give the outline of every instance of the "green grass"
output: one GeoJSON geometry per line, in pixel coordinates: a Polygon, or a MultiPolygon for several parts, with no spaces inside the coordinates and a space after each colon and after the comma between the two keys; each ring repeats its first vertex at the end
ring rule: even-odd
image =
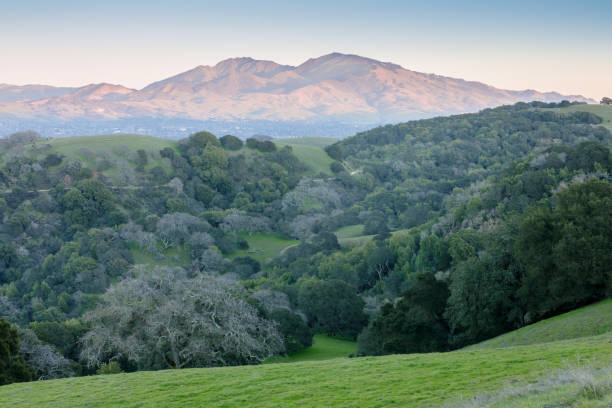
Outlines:
{"type": "Polygon", "coordinates": [[[586,105],[584,104],[582,105],[575,105],[563,108],[554,108],[554,110],[561,112],[574,112],[578,111],[583,112],[589,112],[597,115],[601,117],[605,121],[601,124],[606,127],[612,131],[612,105],[590,104],[586,105]]]}
{"type": "MultiPolygon", "coordinates": [[[[113,157],[127,161],[130,166],[135,170],[136,164],[127,152],[133,156],[137,150],[142,149],[149,152],[157,152],[166,147],[176,148],[175,141],[144,135],[119,134],[115,135],[76,136],[39,141],[27,148],[32,147],[32,151],[36,155],[37,148],[46,145],[52,146],[50,151],[44,151],[45,154],[52,152],[58,153],[70,158],[75,158],[81,161],[87,167],[94,170],[97,168],[97,160],[102,157],[113,157]]],[[[115,166],[101,172],[106,176],[118,181],[119,171],[115,166]]],[[[165,167],[163,162],[158,155],[156,159],[150,158],[145,170],[158,166],[165,167]]],[[[170,167],[166,167],[167,172],[170,167]]]]}
{"type": "Polygon", "coordinates": [[[333,161],[327,154],[323,148],[328,145],[334,143],[338,139],[324,138],[296,138],[294,139],[281,139],[273,141],[278,147],[291,146],[296,157],[302,162],[308,165],[312,168],[314,174],[324,173],[329,174],[331,173],[330,166],[333,161]]]}
{"type": "MultiPolygon", "coordinates": [[[[363,235],[363,224],[356,224],[358,225],[353,225],[342,227],[335,231],[339,243],[342,247],[347,248],[353,248],[364,244],[373,239],[376,235],[363,235]]],[[[392,231],[390,235],[394,235],[402,232],[409,231],[406,229],[399,229],[401,230],[392,231]]]]}
{"type": "Polygon", "coordinates": [[[254,233],[251,235],[244,233],[240,235],[246,239],[249,244],[249,249],[245,250],[239,250],[231,254],[230,258],[234,258],[240,256],[249,256],[261,262],[265,262],[280,255],[281,250],[289,246],[294,245],[299,243],[299,241],[286,239],[276,234],[270,233],[254,233]]]}
{"type": "Polygon", "coordinates": [[[355,225],[350,225],[342,227],[334,231],[334,235],[335,234],[339,240],[350,238],[354,238],[358,237],[363,236],[364,224],[357,224],[355,225]]]}
{"type": "Polygon", "coordinates": [[[472,350],[488,348],[496,348],[549,342],[597,335],[612,331],[612,298],[604,301],[585,307],[548,319],[533,324],[475,345],[465,348],[472,350]]]}
{"type": "Polygon", "coordinates": [[[310,146],[317,147],[322,149],[340,140],[335,138],[317,137],[299,137],[297,138],[277,139],[273,141],[278,145],[295,145],[310,146]]]}
{"type": "Polygon", "coordinates": [[[52,139],[44,142],[50,144],[54,151],[68,155],[72,155],[78,152],[79,149],[86,148],[93,151],[100,150],[112,150],[114,146],[123,145],[134,150],[142,149],[147,150],[160,150],[166,147],[174,147],[176,142],[166,139],[143,135],[122,134],[116,135],[107,135],[81,136],[52,139]]]}
{"type": "Polygon", "coordinates": [[[134,246],[130,249],[134,258],[134,264],[140,264],[162,266],[169,266],[173,267],[178,266],[182,266],[190,264],[190,260],[188,254],[186,254],[183,248],[170,248],[164,252],[164,259],[160,260],[156,260],[154,256],[141,249],[134,246]]]}
{"type": "Polygon", "coordinates": [[[307,361],[314,361],[327,360],[337,358],[346,357],[357,352],[357,343],[354,341],[339,339],[328,336],[324,334],[317,334],[314,337],[312,346],[290,356],[270,359],[267,363],[278,362],[291,363],[307,361]]]}
{"type": "Polygon", "coordinates": [[[588,362],[592,369],[610,366],[612,332],[600,336],[512,348],[425,354],[398,355],[362,358],[341,358],[329,360],[236,367],[176,370],[85,377],[17,384],[0,387],[0,400],[5,407],[116,407],[120,408],[135,407],[310,407],[418,407],[443,406],[483,392],[499,390],[511,383],[532,381],[542,375],[582,362],[588,362]]]}

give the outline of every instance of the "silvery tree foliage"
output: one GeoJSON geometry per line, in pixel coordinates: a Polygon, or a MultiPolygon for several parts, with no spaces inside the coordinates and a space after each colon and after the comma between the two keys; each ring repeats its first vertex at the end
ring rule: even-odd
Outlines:
{"type": "Polygon", "coordinates": [[[74,376],[69,360],[56,351],[53,347],[42,343],[33,331],[29,329],[19,328],[20,352],[25,358],[27,364],[34,370],[37,380],[47,380],[74,376]]]}
{"type": "Polygon", "coordinates": [[[95,367],[107,361],[125,359],[136,365],[140,369],[158,369],[249,364],[258,363],[270,356],[284,352],[284,344],[276,325],[260,316],[254,307],[246,302],[243,290],[240,286],[218,277],[201,275],[193,279],[184,279],[175,274],[167,275],[155,271],[143,278],[129,278],[110,288],[102,297],[102,301],[98,308],[86,314],[84,319],[92,328],[82,339],[83,347],[81,357],[90,366],[95,367]]]}

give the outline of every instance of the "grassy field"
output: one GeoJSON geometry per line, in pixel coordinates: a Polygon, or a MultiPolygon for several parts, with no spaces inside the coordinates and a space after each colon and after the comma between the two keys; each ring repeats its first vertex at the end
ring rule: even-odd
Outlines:
{"type": "Polygon", "coordinates": [[[134,265],[143,264],[148,265],[169,266],[174,267],[187,265],[191,263],[188,255],[183,248],[170,248],[164,252],[164,259],[158,260],[152,255],[141,249],[136,247],[132,247],[131,250],[134,260],[134,265]]]}
{"type": "Polygon", "coordinates": [[[300,161],[310,166],[313,170],[313,174],[317,174],[321,173],[330,174],[330,166],[333,161],[322,148],[333,143],[338,139],[324,138],[293,138],[291,139],[283,139],[275,140],[276,145],[280,147],[285,146],[292,146],[293,152],[300,161]]]}
{"type": "Polygon", "coordinates": [[[363,236],[364,224],[357,224],[355,225],[350,225],[342,227],[334,231],[334,233],[340,241],[342,239],[353,238],[363,236]]]}
{"type": "MultiPolygon", "coordinates": [[[[347,248],[353,248],[364,244],[370,240],[374,238],[375,235],[364,235],[363,232],[364,224],[357,224],[355,225],[351,225],[340,228],[333,232],[336,235],[341,246],[347,248]]],[[[409,231],[406,229],[399,229],[401,230],[392,231],[391,234],[394,235],[402,232],[409,231]]]]}
{"type": "Polygon", "coordinates": [[[106,150],[118,145],[123,145],[134,150],[142,149],[147,150],[160,150],[166,147],[174,147],[177,143],[171,140],[159,138],[151,136],[126,134],[120,134],[116,135],[106,135],[84,136],[51,139],[44,142],[51,145],[55,151],[68,155],[72,155],[78,152],[79,149],[86,148],[94,151],[99,150],[106,150]]]}
{"type": "Polygon", "coordinates": [[[299,138],[294,138],[280,139],[274,140],[275,143],[282,146],[287,145],[295,146],[296,145],[308,146],[317,147],[322,149],[340,140],[335,138],[317,137],[297,137],[299,138]]]}
{"type": "Polygon", "coordinates": [[[52,152],[58,153],[69,158],[75,158],[82,162],[85,166],[95,171],[99,166],[100,160],[104,159],[110,161],[111,167],[100,172],[121,184],[126,184],[125,174],[120,174],[128,170],[136,169],[136,151],[140,149],[150,152],[148,162],[144,167],[146,171],[156,166],[161,166],[169,172],[169,167],[163,161],[159,155],[159,151],[166,147],[176,148],[176,141],[149,136],[128,134],[118,134],[116,135],[101,135],[68,137],[40,141],[28,146],[33,152],[37,152],[36,148],[46,145],[51,145],[50,151],[43,150],[45,154],[52,152]],[[120,162],[121,169],[117,167],[120,162]]]}
{"type": "Polygon", "coordinates": [[[249,249],[245,250],[239,250],[233,253],[230,258],[241,256],[249,256],[261,262],[265,262],[268,260],[278,256],[281,250],[289,246],[294,245],[299,243],[299,241],[286,239],[278,235],[270,233],[253,233],[252,235],[244,234],[240,234],[246,239],[249,244],[249,249]]]}
{"type": "Polygon", "coordinates": [[[287,357],[281,357],[270,359],[265,363],[291,363],[307,361],[316,361],[327,360],[337,358],[346,357],[357,352],[357,345],[355,341],[344,340],[330,337],[323,334],[317,334],[314,337],[312,346],[299,352],[287,357]]]}
{"type": "Polygon", "coordinates": [[[573,112],[580,111],[589,112],[598,115],[604,119],[602,125],[606,127],[612,131],[612,105],[591,104],[589,105],[575,105],[564,108],[553,108],[556,110],[562,112],[573,112]]]}
{"type": "Polygon", "coordinates": [[[497,348],[548,342],[597,335],[612,331],[612,298],[604,301],[551,318],[519,329],[475,345],[465,348],[471,350],[490,348],[497,348]]]}
{"type": "Polygon", "coordinates": [[[588,363],[592,369],[609,366],[612,358],[611,350],[612,332],[600,336],[543,344],[500,349],[360,358],[341,358],[329,360],[271,364],[256,366],[177,370],[85,377],[17,384],[0,387],[0,401],[7,407],[161,407],[338,407],[416,407],[445,406],[484,392],[493,392],[509,385],[527,384],[543,375],[573,366],[578,363],[588,363]]]}

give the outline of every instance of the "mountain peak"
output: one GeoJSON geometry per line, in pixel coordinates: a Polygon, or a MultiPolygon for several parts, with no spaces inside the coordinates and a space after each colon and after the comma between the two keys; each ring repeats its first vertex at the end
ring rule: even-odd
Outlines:
{"type": "Polygon", "coordinates": [[[294,67],[286,65],[281,65],[275,62],[266,60],[256,60],[250,57],[241,57],[237,58],[232,58],[224,60],[216,64],[214,67],[218,75],[226,75],[232,73],[248,73],[267,78],[269,78],[281,72],[293,69],[294,67]]]}
{"type": "Polygon", "coordinates": [[[67,95],[71,98],[90,100],[118,100],[123,99],[124,96],[131,94],[134,90],[125,87],[121,85],[106,83],[97,83],[95,84],[90,84],[79,88],[75,91],[67,95]]]}

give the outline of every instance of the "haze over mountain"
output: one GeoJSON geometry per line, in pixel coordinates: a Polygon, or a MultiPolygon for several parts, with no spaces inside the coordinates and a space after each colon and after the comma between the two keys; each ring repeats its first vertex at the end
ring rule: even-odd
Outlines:
{"type": "Polygon", "coordinates": [[[296,67],[248,58],[225,59],[214,66],[199,66],[175,76],[151,84],[140,90],[129,89],[120,85],[94,84],[78,88],[57,88],[41,85],[13,86],[0,84],[0,115],[11,118],[58,120],[64,121],[133,119],[138,117],[224,121],[337,121],[347,123],[376,123],[395,122],[447,114],[478,111],[483,108],[523,101],[538,100],[552,102],[565,99],[589,102],[594,101],[579,95],[562,95],[555,92],[540,92],[532,90],[515,91],[499,89],[482,83],[411,71],[398,65],[353,55],[334,53],[311,59],[296,67]]]}

